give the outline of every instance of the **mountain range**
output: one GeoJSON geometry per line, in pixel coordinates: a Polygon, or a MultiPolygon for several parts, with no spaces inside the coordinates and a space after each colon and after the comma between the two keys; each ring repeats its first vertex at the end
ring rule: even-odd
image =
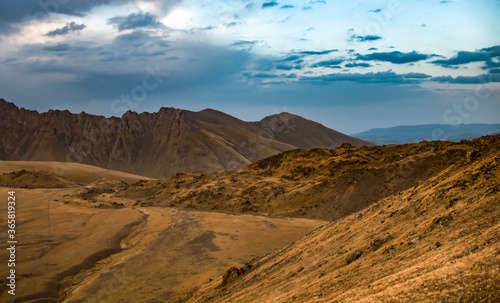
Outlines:
{"type": "Polygon", "coordinates": [[[0,98],[0,126],[3,131],[0,135],[0,160],[58,161],[67,162],[75,162],[157,178],[171,177],[178,173],[200,171],[209,173],[226,169],[237,169],[264,158],[292,149],[322,147],[335,148],[346,142],[355,146],[374,145],[373,143],[349,136],[328,128],[320,124],[289,113],[283,113],[267,117],[258,122],[246,122],[216,110],[208,109],[197,112],[171,108],[162,108],[156,113],[137,113],[129,110],[121,118],[92,115],[85,113],[75,114],[68,111],[52,110],[42,113],[18,107],[14,104],[0,98]]]}
{"type": "Polygon", "coordinates": [[[380,145],[391,144],[399,144],[416,143],[424,140],[428,141],[439,140],[448,140],[457,142],[464,139],[468,140],[487,135],[491,135],[500,133],[500,124],[459,124],[455,125],[439,124],[434,124],[398,126],[387,128],[377,128],[352,135],[380,145]]]}

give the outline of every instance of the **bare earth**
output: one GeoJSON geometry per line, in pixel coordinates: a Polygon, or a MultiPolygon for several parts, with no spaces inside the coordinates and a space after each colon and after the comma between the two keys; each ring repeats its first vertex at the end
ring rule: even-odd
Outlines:
{"type": "MultiPolygon", "coordinates": [[[[210,278],[220,276],[231,266],[240,266],[254,258],[286,246],[325,222],[305,219],[279,219],[260,216],[187,211],[155,207],[104,209],[70,205],[55,200],[76,189],[14,189],[1,188],[0,193],[6,200],[8,190],[16,190],[17,220],[16,228],[18,243],[16,252],[17,302],[59,302],[122,302],[119,298],[126,298],[131,302],[161,302],[176,301],[197,286],[207,282],[210,278]]],[[[1,284],[0,301],[7,302],[11,297],[7,292],[6,284],[1,284]]],[[[0,228],[1,241],[6,242],[7,227],[3,224],[0,228]]],[[[8,260],[7,250],[1,250],[0,260],[8,260]]],[[[7,216],[6,208],[1,208],[0,215],[3,219],[7,216]]]]}

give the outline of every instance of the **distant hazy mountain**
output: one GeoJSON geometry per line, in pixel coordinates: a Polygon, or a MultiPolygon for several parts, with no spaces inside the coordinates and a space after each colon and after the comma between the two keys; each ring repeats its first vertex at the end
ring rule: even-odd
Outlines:
{"type": "Polygon", "coordinates": [[[179,172],[213,172],[226,169],[240,168],[253,162],[290,149],[310,147],[335,147],[347,142],[355,146],[372,145],[370,143],[336,132],[321,125],[297,116],[286,114],[273,119],[277,124],[273,126],[266,122],[266,118],[260,122],[245,122],[216,110],[208,109],[198,112],[169,108],[162,108],[156,113],[138,113],[129,111],[120,118],[91,115],[85,113],[73,114],[68,111],[52,110],[41,114],[36,111],[20,109],[12,103],[0,98],[0,160],[26,160],[76,162],[152,177],[170,177],[179,172]],[[293,141],[293,136],[305,138],[293,141]],[[261,123],[265,129],[258,128],[261,123]],[[296,142],[297,146],[288,142],[296,142]]]}
{"type": "Polygon", "coordinates": [[[404,126],[399,126],[388,128],[377,128],[367,131],[355,134],[353,136],[376,143],[380,145],[389,144],[394,144],[415,143],[425,140],[429,141],[438,140],[442,140],[459,141],[463,139],[472,139],[486,135],[488,135],[500,133],[500,124],[460,124],[456,125],[436,124],[428,124],[426,125],[404,126]]]}

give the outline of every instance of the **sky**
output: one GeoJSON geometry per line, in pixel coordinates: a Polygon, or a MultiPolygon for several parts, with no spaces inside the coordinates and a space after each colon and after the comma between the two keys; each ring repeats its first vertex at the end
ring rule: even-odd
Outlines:
{"type": "Polygon", "coordinates": [[[208,108],[219,110],[246,121],[257,121],[264,117],[286,111],[321,123],[331,128],[350,134],[374,128],[417,124],[500,123],[500,0],[388,0],[354,1],[326,0],[287,1],[133,0],[0,0],[0,97],[21,107],[43,112],[53,108],[109,116],[121,116],[125,111],[154,112],[165,106],[196,111],[208,108]]]}

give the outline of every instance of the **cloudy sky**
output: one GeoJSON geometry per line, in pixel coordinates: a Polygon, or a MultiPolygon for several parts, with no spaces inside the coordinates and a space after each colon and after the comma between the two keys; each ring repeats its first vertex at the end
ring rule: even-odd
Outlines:
{"type": "Polygon", "coordinates": [[[343,132],[352,133],[376,127],[432,123],[500,123],[500,0],[379,0],[363,1],[317,0],[296,1],[124,0],[1,0],[0,5],[0,97],[26,108],[39,110],[58,109],[120,117],[127,110],[153,112],[164,106],[193,110],[215,108],[247,121],[259,120],[265,116],[285,111],[301,115],[343,132]]]}

